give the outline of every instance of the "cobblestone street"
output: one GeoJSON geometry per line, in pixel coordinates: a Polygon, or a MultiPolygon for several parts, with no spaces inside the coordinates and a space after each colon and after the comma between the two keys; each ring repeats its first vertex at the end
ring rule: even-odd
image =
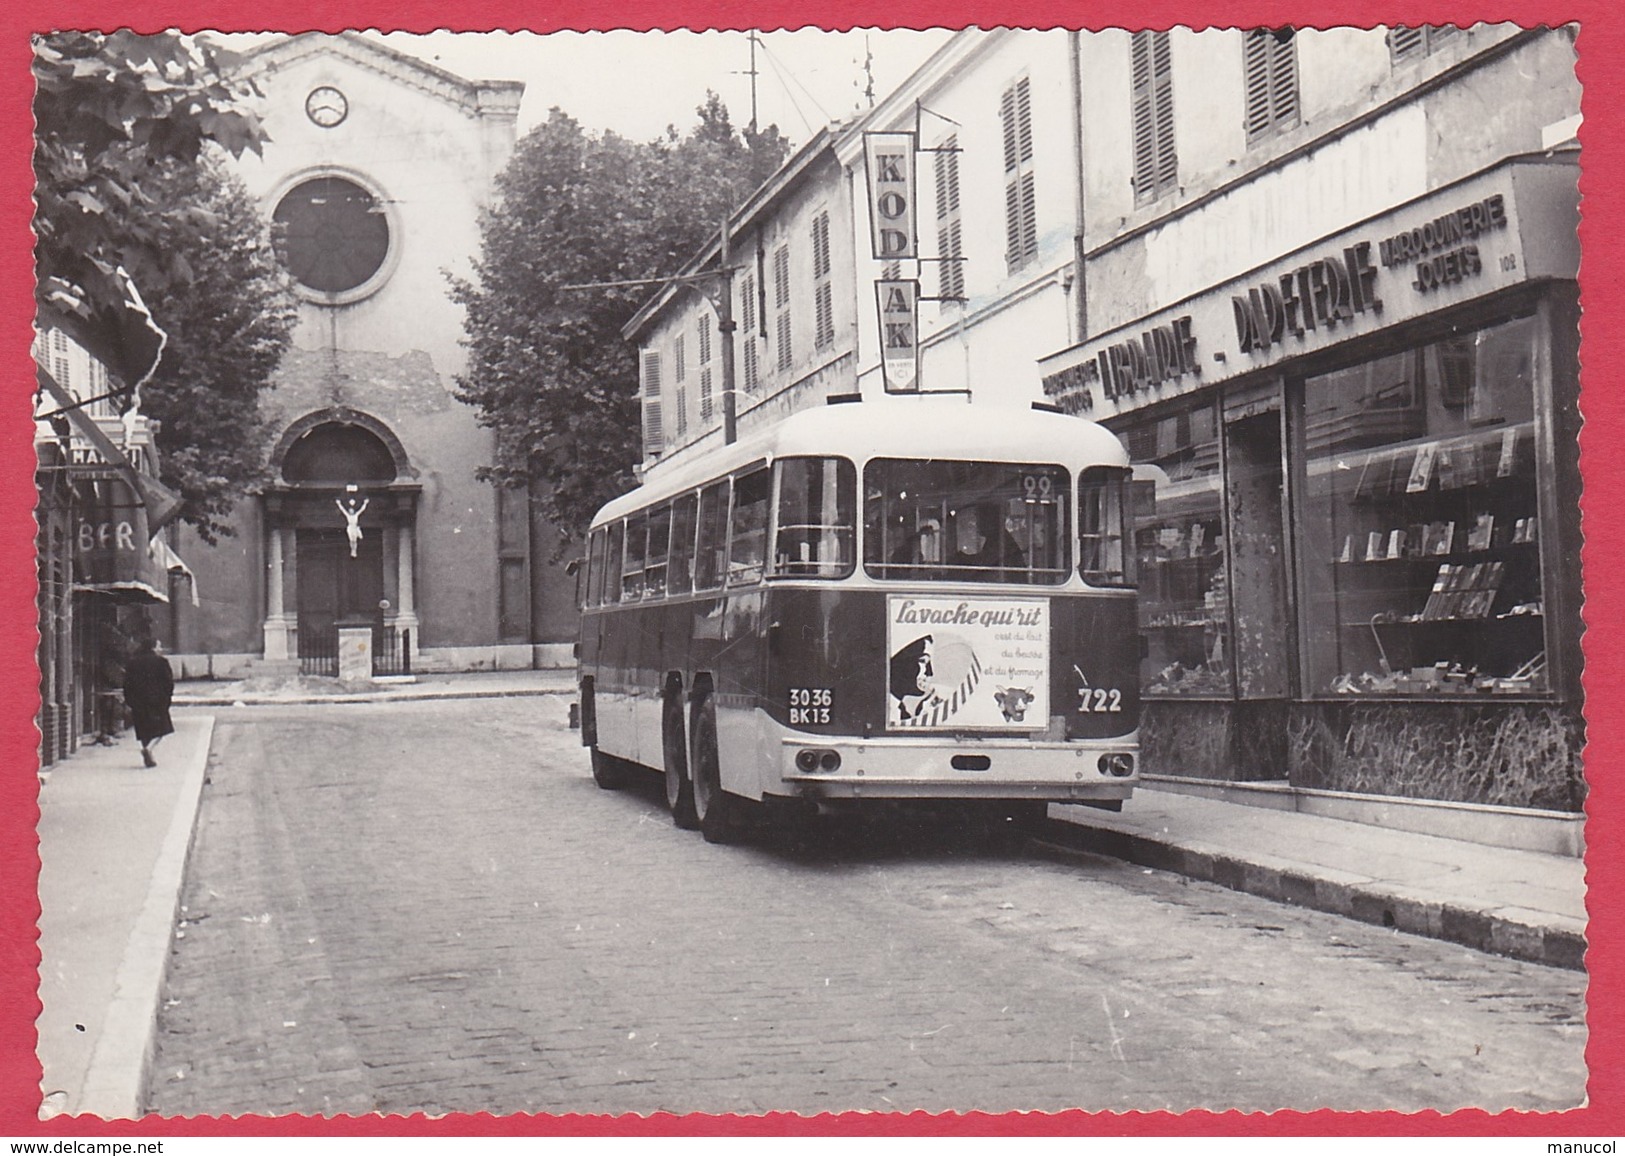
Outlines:
{"type": "Polygon", "coordinates": [[[845,824],[814,838],[717,847],[671,825],[657,780],[614,795],[595,789],[561,696],[504,700],[244,709],[220,712],[161,1016],[147,1107],[164,1115],[246,1113],[984,1110],[1569,1108],[1585,1100],[1584,975],[1480,954],[1041,844],[1000,844],[938,823],[892,838],[845,824]]]}

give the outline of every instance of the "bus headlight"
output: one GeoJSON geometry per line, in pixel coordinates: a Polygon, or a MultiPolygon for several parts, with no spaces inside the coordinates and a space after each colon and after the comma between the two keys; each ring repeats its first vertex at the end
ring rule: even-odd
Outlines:
{"type": "Polygon", "coordinates": [[[795,764],[802,773],[833,772],[838,770],[841,764],[841,758],[839,752],[829,749],[803,748],[795,755],[795,764]]]}
{"type": "Polygon", "coordinates": [[[1134,756],[1128,752],[1102,754],[1098,761],[1098,769],[1101,774],[1113,777],[1130,777],[1134,772],[1134,756]]]}

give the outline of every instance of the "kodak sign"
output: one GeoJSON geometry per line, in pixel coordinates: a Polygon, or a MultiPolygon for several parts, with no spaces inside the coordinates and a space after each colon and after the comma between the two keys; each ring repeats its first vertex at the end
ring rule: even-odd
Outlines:
{"type": "Polygon", "coordinates": [[[881,362],[886,393],[915,392],[919,389],[918,301],[920,283],[916,280],[879,280],[876,284],[881,334],[881,362]]]}
{"type": "Polygon", "coordinates": [[[864,143],[873,257],[886,262],[919,257],[916,221],[916,157],[915,134],[906,132],[872,132],[864,134],[864,143]]]}

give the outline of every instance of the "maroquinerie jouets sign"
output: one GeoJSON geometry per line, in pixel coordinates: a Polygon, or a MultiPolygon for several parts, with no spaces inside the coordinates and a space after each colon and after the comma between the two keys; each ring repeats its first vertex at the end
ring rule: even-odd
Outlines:
{"type": "Polygon", "coordinates": [[[1573,276],[1578,254],[1572,232],[1576,214],[1572,168],[1506,165],[1327,240],[1104,336],[1040,361],[1045,393],[1068,412],[1100,416],[1132,409],[1245,373],[1538,276],[1573,276]]]}

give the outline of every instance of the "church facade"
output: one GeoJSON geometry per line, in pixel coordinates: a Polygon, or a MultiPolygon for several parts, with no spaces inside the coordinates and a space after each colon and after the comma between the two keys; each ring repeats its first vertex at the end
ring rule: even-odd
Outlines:
{"type": "Polygon", "coordinates": [[[573,622],[571,581],[550,562],[558,535],[533,519],[527,495],[478,481],[477,468],[490,461],[491,435],[453,394],[463,364],[461,308],[448,296],[448,274],[467,276],[479,245],[478,217],[514,147],[521,83],[467,80],[357,34],[308,34],[277,40],[249,54],[242,66],[264,95],[268,141],[261,155],[244,154],[236,167],[276,229],[301,306],[294,343],[260,405],[268,424],[267,481],[238,506],[234,534],[211,547],[188,534],[180,547],[196,575],[199,605],[173,607],[172,649],[186,676],[235,677],[262,668],[327,674],[340,626],[369,625],[392,670],[516,668],[567,662],[573,622]]]}

